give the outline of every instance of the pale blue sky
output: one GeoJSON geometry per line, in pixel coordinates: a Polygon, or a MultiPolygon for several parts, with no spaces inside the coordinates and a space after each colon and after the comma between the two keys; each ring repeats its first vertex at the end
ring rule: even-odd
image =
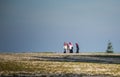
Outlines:
{"type": "MultiPolygon", "coordinates": [[[[103,52],[105,51],[107,46],[108,40],[111,40],[115,52],[120,52],[120,4],[120,0],[0,0],[0,51],[18,51],[22,52],[29,51],[34,51],[39,52],[48,51],[63,52],[63,43],[66,42],[72,42],[73,44],[77,42],[79,43],[81,52],[103,52]]],[[[74,48],[75,50],[75,45],[74,48]]]]}

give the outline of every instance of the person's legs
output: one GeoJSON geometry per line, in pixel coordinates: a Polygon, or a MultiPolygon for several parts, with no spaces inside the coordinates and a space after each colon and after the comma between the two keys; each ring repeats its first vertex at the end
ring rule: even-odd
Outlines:
{"type": "Polygon", "coordinates": [[[77,49],[76,53],[79,53],[79,49],[77,49]]]}
{"type": "Polygon", "coordinates": [[[64,49],[64,53],[66,53],[66,49],[64,49]]]}

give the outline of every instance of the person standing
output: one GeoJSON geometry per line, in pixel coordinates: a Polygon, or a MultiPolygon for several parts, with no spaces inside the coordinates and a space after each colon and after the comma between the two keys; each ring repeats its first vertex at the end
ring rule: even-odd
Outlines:
{"type": "Polygon", "coordinates": [[[76,44],[76,53],[79,53],[79,47],[78,43],[74,43],[76,44]]]}
{"type": "Polygon", "coordinates": [[[64,49],[64,53],[68,52],[67,51],[67,44],[68,43],[64,42],[64,47],[63,47],[64,49]]]}
{"type": "Polygon", "coordinates": [[[73,53],[73,45],[70,41],[69,43],[69,49],[70,53],[73,53]]]}
{"type": "Polygon", "coordinates": [[[71,52],[70,51],[69,43],[67,43],[67,53],[71,52]]]}

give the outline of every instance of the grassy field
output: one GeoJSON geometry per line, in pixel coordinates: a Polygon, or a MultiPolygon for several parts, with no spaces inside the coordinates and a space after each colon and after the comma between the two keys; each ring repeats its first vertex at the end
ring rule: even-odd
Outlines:
{"type": "Polygon", "coordinates": [[[77,54],[73,53],[74,54],[66,53],[68,54],[56,53],[1,53],[0,56],[0,76],[16,76],[20,77],[24,76],[29,77],[29,76],[34,77],[34,76],[39,77],[75,77],[93,77],[91,76],[97,77],[95,76],[104,77],[120,77],[120,54],[114,54],[96,53],[81,53],[77,54]]]}

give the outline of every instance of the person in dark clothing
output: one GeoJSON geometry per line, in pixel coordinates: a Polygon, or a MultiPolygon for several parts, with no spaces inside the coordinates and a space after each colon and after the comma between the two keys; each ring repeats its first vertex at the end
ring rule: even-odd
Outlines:
{"type": "Polygon", "coordinates": [[[76,53],[79,53],[79,47],[78,43],[74,43],[76,44],[76,53]]]}

